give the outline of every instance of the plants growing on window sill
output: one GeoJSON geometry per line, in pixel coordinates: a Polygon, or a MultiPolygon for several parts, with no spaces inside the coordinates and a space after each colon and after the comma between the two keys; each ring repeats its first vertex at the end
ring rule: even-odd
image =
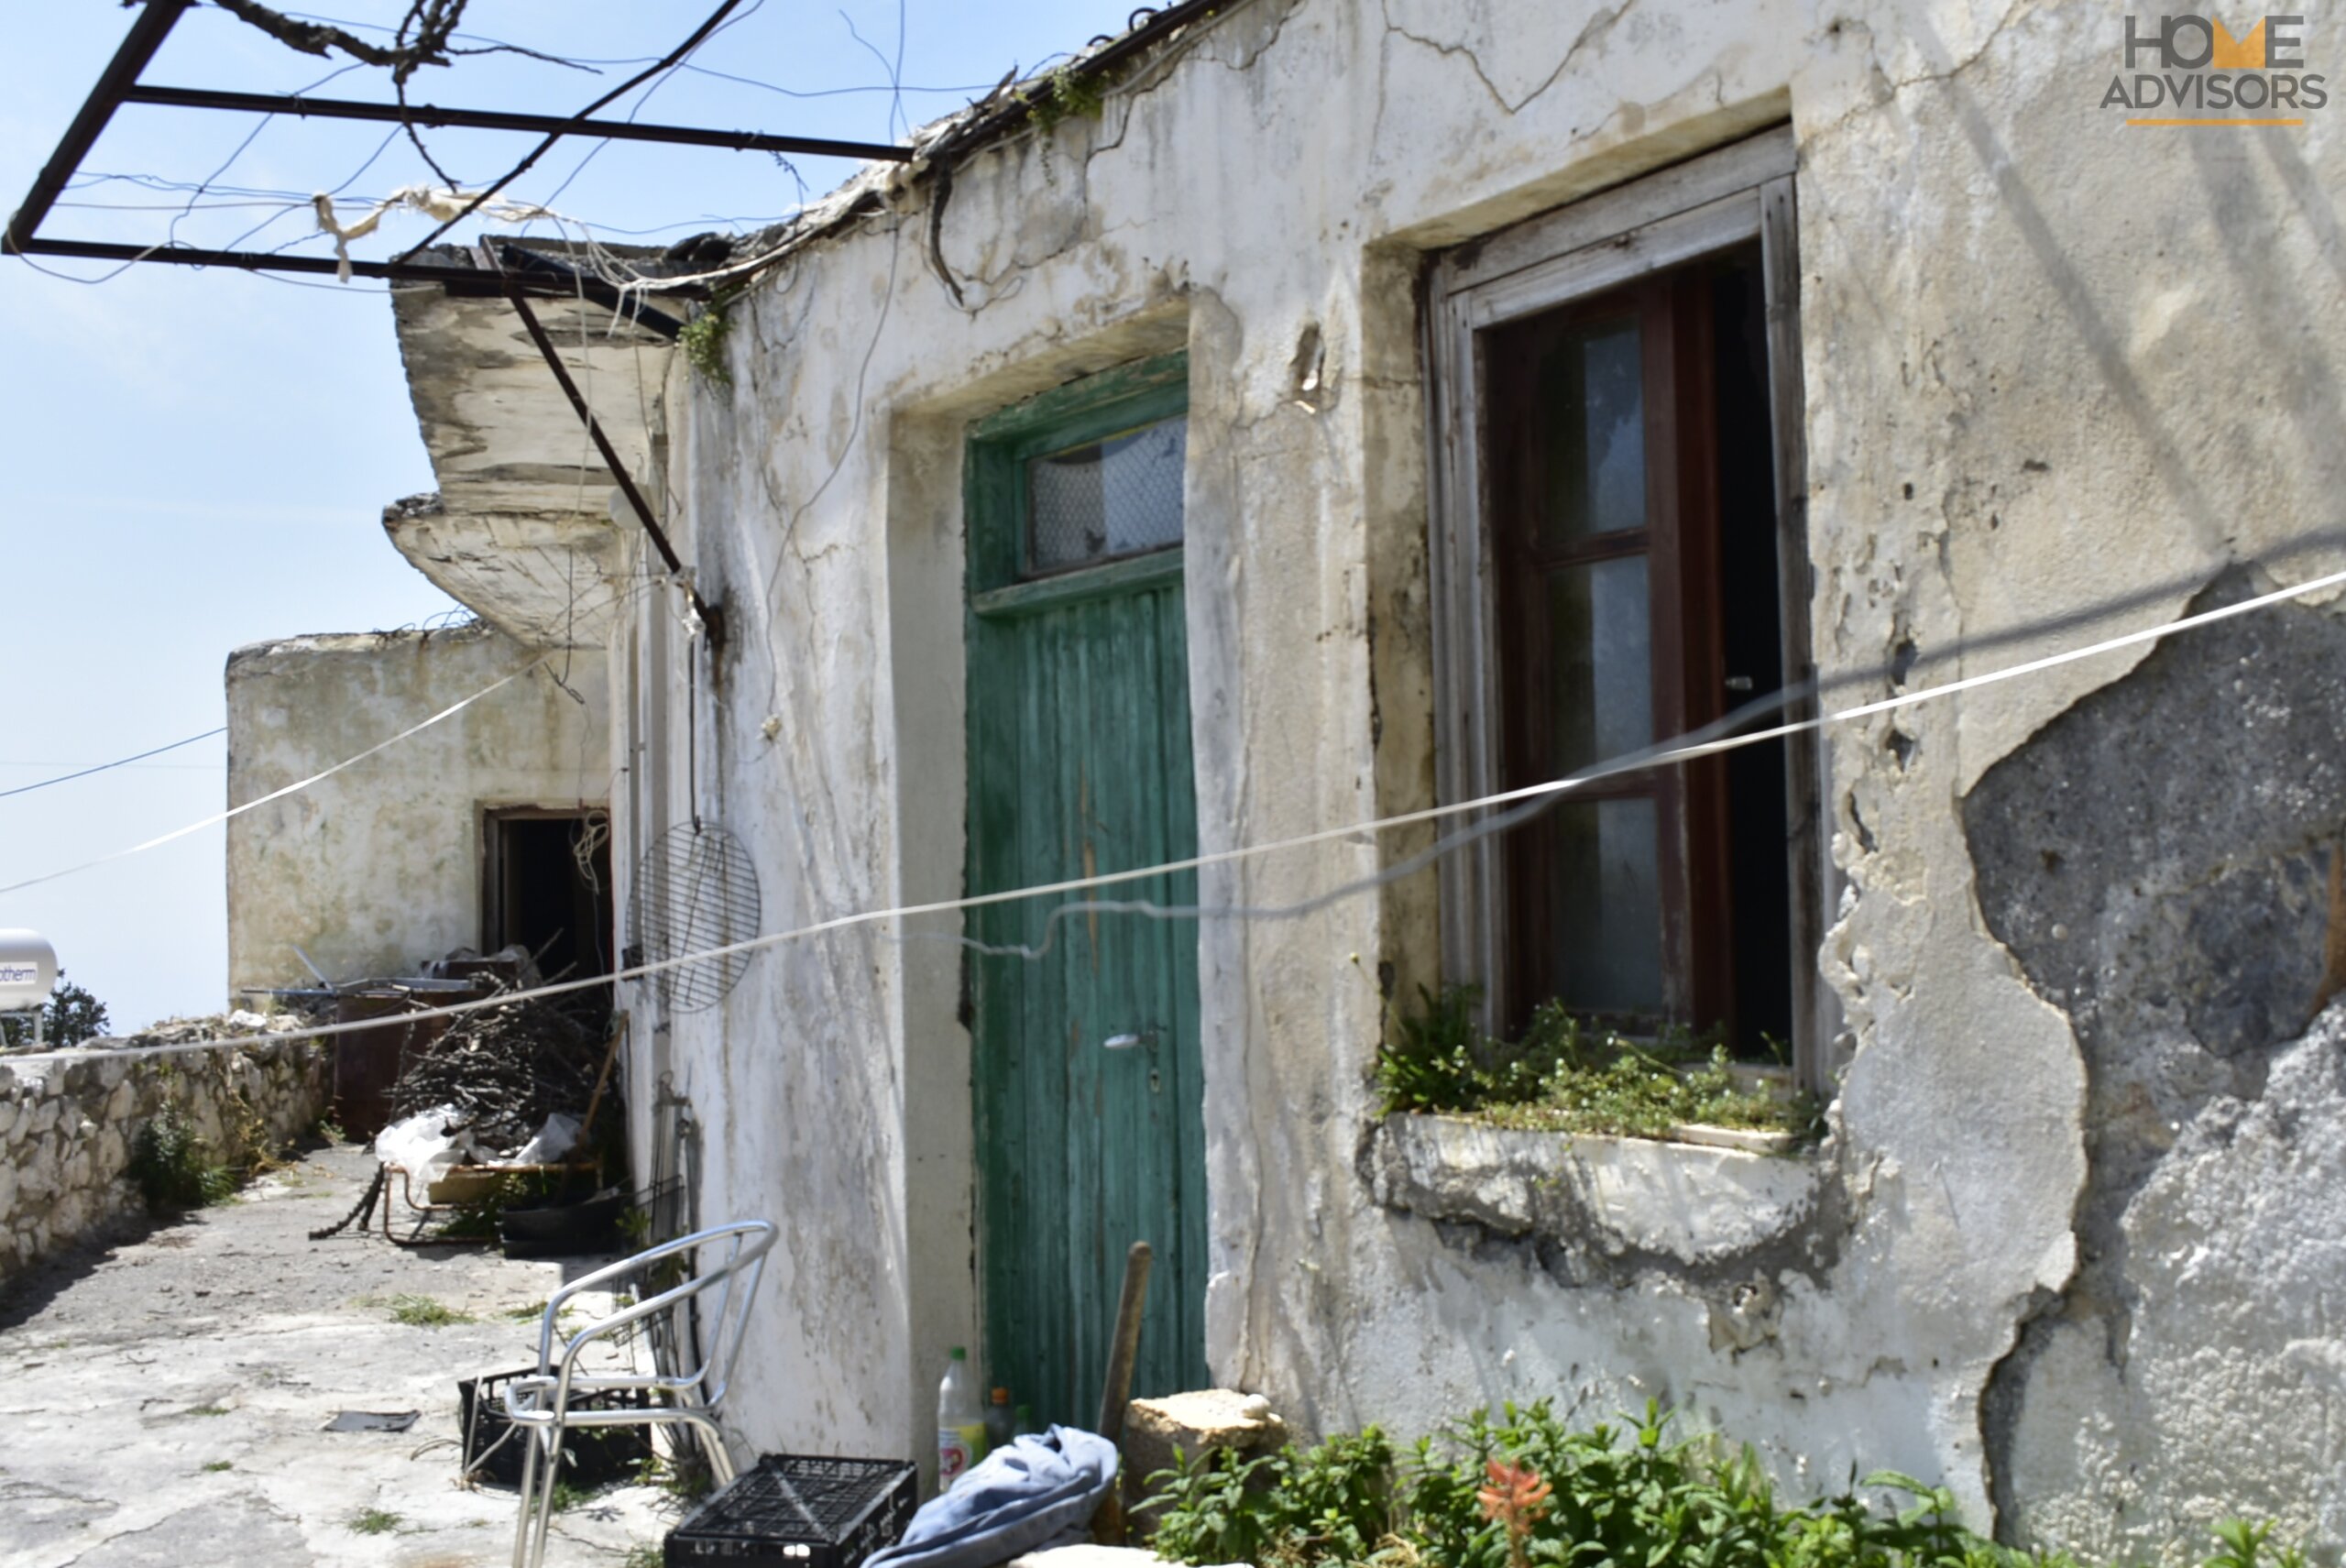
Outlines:
{"type": "Polygon", "coordinates": [[[1507,1128],[1719,1144],[1772,1153],[1814,1142],[1821,1134],[1821,1112],[1813,1097],[1738,1076],[1723,1044],[1679,1030],[1644,1040],[1591,1024],[1551,1002],[1540,1006],[1520,1040],[1491,1038],[1477,1025],[1478,987],[1453,984],[1437,995],[1420,988],[1420,1005],[1398,1019],[1392,1042],[1377,1051],[1376,1080],[1385,1112],[1459,1114],[1507,1128]]]}

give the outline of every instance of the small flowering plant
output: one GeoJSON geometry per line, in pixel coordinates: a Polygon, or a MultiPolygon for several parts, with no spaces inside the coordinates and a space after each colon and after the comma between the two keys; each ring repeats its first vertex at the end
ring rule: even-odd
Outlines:
{"type": "Polygon", "coordinates": [[[1495,1456],[1486,1463],[1487,1485],[1477,1489],[1476,1497],[1484,1517],[1501,1525],[1507,1535],[1510,1568],[1528,1568],[1527,1542],[1535,1525],[1547,1513],[1553,1488],[1530,1466],[1513,1464],[1495,1456]]]}

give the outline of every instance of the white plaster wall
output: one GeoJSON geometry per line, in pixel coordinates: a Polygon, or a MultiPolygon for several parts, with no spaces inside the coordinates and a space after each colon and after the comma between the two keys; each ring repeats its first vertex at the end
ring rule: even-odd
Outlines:
{"type": "MultiPolygon", "coordinates": [[[[1048,384],[1172,344],[1190,352],[1189,604],[1200,847],[1207,852],[1420,806],[1431,797],[1422,388],[1410,284],[1422,254],[1791,116],[1797,136],[1816,655],[1861,701],[1904,641],[1922,657],[2131,595],[2104,626],[2166,620],[2229,561],[2264,556],[2286,582],[2334,564],[2335,546],[2275,553],[2337,517],[2337,381],[2346,323],[2313,304],[2336,290],[2338,153],[2330,123],[2224,139],[2127,131],[2096,107],[2118,53],[2106,6],[1641,0],[1624,5],[1252,0],[1112,94],[1104,116],[1014,139],[960,167],[940,239],[965,295],[957,304],[927,260],[927,186],[772,271],[734,310],[730,388],[670,377],[672,522],[731,635],[697,676],[696,806],[743,836],[762,872],[770,931],[954,888],[960,875],[959,456],[961,422],[1048,384]],[[1308,327],[1325,344],[1321,391],[1299,399],[1291,366],[1308,327]]],[[[1203,925],[1213,1370],[1312,1429],[1374,1420],[1409,1433],[1481,1400],[1553,1394],[1598,1416],[1651,1394],[1758,1441],[1794,1479],[1837,1486],[1855,1462],[1945,1478],[1983,1524],[1996,1461],[2038,1522],[2081,1547],[2157,1550],[2159,1508],[2113,1513],[2069,1463],[1986,1451],[1981,1398],[2024,1318],[2069,1283],[2085,1168],[2084,1069],[2069,1024],[1984,929],[1957,802],[1986,770],[2080,695],[2125,673],[2127,655],[1967,696],[1893,720],[1919,746],[1901,763],[1886,716],[1835,732],[1833,829],[1850,893],[1822,959],[1847,1007],[1850,1064],[1826,1152],[1834,1234],[1768,1266],[1781,1313],[1756,1347],[1718,1343],[1715,1315],[1749,1280],[1667,1268],[1574,1276],[1532,1247],[1474,1242],[1377,1203],[1362,1171],[1383,960],[1406,982],[1432,975],[1432,908],[1422,879],[1291,921],[1203,925]]],[[[673,1019],[669,1060],[709,1129],[703,1214],[770,1213],[786,1233],[736,1413],[753,1444],[921,1452],[942,1345],[975,1337],[965,1038],[947,955],[919,932],[861,929],[764,952],[721,1010],[673,1019]]],[[[1286,903],[1398,860],[1422,840],[1398,835],[1209,870],[1206,903],[1286,903]]],[[[2236,1502],[2302,1528],[2340,1505],[2336,1442],[2276,1451],[2236,1502]]],[[[2020,632],[1914,678],[1935,681],[2086,640],[2092,625],[2020,632]]],[[[639,740],[683,799],[682,664],[664,676],[679,710],[639,740]]],[[[2268,1418],[2344,1431],[2336,1380],[2309,1379],[2268,1418]]],[[[2138,1326],[2183,1344],[2224,1326],[2187,1314],[2138,1326]]],[[[2138,1485],[2178,1497],[2207,1483],[2182,1466],[2138,1485]]],[[[2332,1366],[2339,1343],[2322,1327],[2302,1356],[2332,1366]]],[[[2180,1401],[2156,1419],[2217,1431],[2180,1401]]]]}
{"type": "MultiPolygon", "coordinates": [[[[313,984],[292,948],[298,945],[334,981],[400,972],[480,938],[480,831],[485,806],[605,805],[610,771],[604,655],[599,650],[560,654],[473,705],[333,777],[230,820],[226,834],[230,989],[313,984]]],[[[229,736],[228,804],[250,802],[352,757],[488,687],[537,656],[502,634],[479,624],[449,631],[319,635],[247,646],[229,656],[225,678],[229,736]]]]}

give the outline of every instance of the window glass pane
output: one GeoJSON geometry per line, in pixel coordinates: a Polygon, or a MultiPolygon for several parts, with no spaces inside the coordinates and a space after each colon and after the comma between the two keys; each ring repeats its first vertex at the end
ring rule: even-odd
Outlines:
{"type": "Polygon", "coordinates": [[[1538,540],[1542,548],[1559,547],[1592,534],[1637,529],[1646,523],[1646,480],[1641,344],[1638,319],[1630,314],[1587,323],[1552,338],[1538,367],[1538,424],[1542,477],[1539,498],[1538,540]]]}
{"type": "Polygon", "coordinates": [[[1661,901],[1656,804],[1648,797],[1577,802],[1567,799],[1556,807],[1551,907],[1557,912],[1551,973],[1560,978],[1559,997],[1573,1010],[1601,1013],[1659,1014],[1662,1006],[1661,901]]]}
{"type": "Polygon", "coordinates": [[[1027,466],[1029,507],[1027,571],[1047,572],[1178,544],[1183,537],[1183,475],[1186,448],[1186,418],[1176,417],[1116,437],[1032,459],[1027,466]]]}
{"type": "Polygon", "coordinates": [[[1649,746],[1653,738],[1651,653],[1647,557],[1635,555],[1550,572],[1548,581],[1551,745],[1548,762],[1551,778],[1649,746]]]}

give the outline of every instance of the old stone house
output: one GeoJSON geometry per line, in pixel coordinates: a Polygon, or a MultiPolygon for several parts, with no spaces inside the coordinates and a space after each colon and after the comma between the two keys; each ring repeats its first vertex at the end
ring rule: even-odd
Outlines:
{"type": "Polygon", "coordinates": [[[226,856],[230,990],[236,1005],[255,1004],[270,991],[423,972],[422,965],[463,947],[488,953],[516,943],[543,953],[547,970],[592,975],[614,970],[607,847],[608,704],[600,650],[564,669],[488,624],[297,637],[237,649],[226,664],[230,801],[236,806],[290,792],[229,822],[226,856]],[[356,764],[301,788],[301,782],[368,751],[356,764]]]}
{"type": "Polygon", "coordinates": [[[688,572],[664,572],[496,302],[400,289],[401,343],[449,509],[420,558],[517,638],[605,650],[620,945],[639,959],[681,950],[630,907],[636,870],[687,832],[754,877],[763,932],[1202,856],[1197,868],[1102,891],[1188,916],[1030,900],[849,926],[625,987],[639,1147],[662,1105],[689,1109],[696,1212],[773,1217],[784,1233],[734,1412],[757,1447],[919,1453],[946,1348],[963,1343],[1052,1416],[1080,1411],[1125,1240],[1158,1248],[1143,1381],[1259,1389],[1307,1431],[1375,1420],[1407,1434],[1485,1400],[1551,1395],[1599,1416],[1654,1397],[1758,1442],[1794,1485],[1838,1486],[1856,1464],[1945,1478],[1978,1523],[2097,1553],[2154,1551],[2233,1508],[2346,1539],[2346,1025],[2332,1013],[2346,637],[2327,596],[1574,795],[1524,828],[1424,856],[1473,818],[1312,837],[1539,781],[1699,728],[1779,691],[1829,709],[2002,669],[2338,567],[2340,112],[2316,101],[2335,29],[2275,23],[2262,71],[2205,69],[2244,105],[2290,82],[2288,124],[2175,126],[2114,100],[2161,23],[2088,5],[1244,0],[1177,8],[1075,67],[925,133],[915,164],[866,174],[788,233],[683,353],[558,331],[688,572]],[[1502,1024],[1542,999],[1772,1034],[1830,1106],[1828,1139],[1796,1157],[1384,1118],[1371,1069],[1398,1006],[1437,982],[1480,982],[1502,1024]]]}

